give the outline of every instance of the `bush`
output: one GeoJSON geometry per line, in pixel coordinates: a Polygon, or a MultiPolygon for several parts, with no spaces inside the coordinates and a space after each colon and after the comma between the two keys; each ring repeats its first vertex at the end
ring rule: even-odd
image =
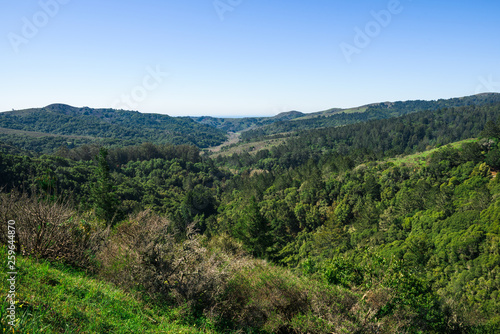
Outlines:
{"type": "Polygon", "coordinates": [[[218,236],[205,243],[205,239],[194,231],[192,226],[188,227],[185,238],[178,238],[172,231],[171,222],[146,211],[133,216],[118,226],[98,255],[101,266],[100,273],[103,277],[129,289],[139,288],[159,302],[182,306],[181,316],[186,322],[204,319],[223,331],[252,330],[274,332],[307,332],[306,327],[314,324],[314,333],[330,333],[333,328],[353,332],[359,322],[355,316],[352,320],[347,315],[358,301],[357,296],[342,287],[330,286],[325,283],[294,275],[288,270],[271,265],[264,261],[253,259],[245,254],[241,244],[227,235],[218,236]]]}
{"type": "Polygon", "coordinates": [[[153,214],[149,211],[145,211],[130,217],[127,221],[118,226],[98,255],[101,266],[100,273],[104,278],[128,289],[138,288],[145,291],[151,297],[159,301],[165,301],[186,306],[188,310],[200,315],[204,313],[210,315],[218,302],[219,296],[225,288],[227,282],[238,268],[246,265],[241,256],[236,254],[240,246],[236,242],[220,239],[219,244],[228,247],[227,252],[215,247],[216,251],[211,251],[202,245],[204,239],[193,230],[193,226],[188,226],[186,236],[182,242],[177,241],[177,236],[172,232],[171,223],[166,219],[153,214]],[[231,256],[228,252],[234,252],[231,256]]]}
{"type": "Polygon", "coordinates": [[[273,333],[331,333],[335,328],[335,332],[354,332],[358,322],[355,316],[350,319],[348,315],[358,299],[354,294],[343,288],[330,285],[304,277],[298,277],[286,269],[274,266],[262,261],[252,260],[253,264],[238,272],[228,283],[219,308],[216,313],[221,318],[231,322],[237,328],[260,328],[273,333]]]}
{"type": "MultiPolygon", "coordinates": [[[[93,256],[99,245],[100,235],[97,228],[92,227],[91,224],[79,217],[65,198],[51,199],[35,192],[30,196],[26,193],[13,192],[0,194],[0,206],[2,210],[0,214],[0,219],[5,222],[9,220],[15,220],[17,252],[26,255],[53,261],[58,260],[78,267],[87,268],[92,267],[93,256]]],[[[2,233],[3,239],[8,233],[2,233]]]]}
{"type": "Polygon", "coordinates": [[[363,269],[360,265],[356,264],[353,259],[349,259],[342,257],[336,257],[331,260],[331,262],[324,270],[324,277],[327,283],[338,285],[339,284],[348,287],[354,285],[354,286],[362,284],[363,280],[363,269]]]}

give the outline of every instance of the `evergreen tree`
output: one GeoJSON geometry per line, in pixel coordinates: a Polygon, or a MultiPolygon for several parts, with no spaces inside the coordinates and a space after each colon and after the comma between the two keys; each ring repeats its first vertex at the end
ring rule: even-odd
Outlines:
{"type": "Polygon", "coordinates": [[[113,224],[118,219],[118,200],[110,175],[110,168],[106,159],[108,154],[106,149],[101,147],[96,158],[98,166],[95,172],[96,183],[92,189],[92,199],[97,217],[105,221],[109,224],[113,224]]]}
{"type": "Polygon", "coordinates": [[[267,249],[271,244],[271,241],[269,237],[269,228],[267,222],[260,212],[259,206],[254,196],[252,196],[249,205],[242,210],[242,214],[236,225],[236,235],[256,257],[265,257],[267,249]]]}
{"type": "Polygon", "coordinates": [[[494,122],[492,121],[488,121],[485,125],[485,126],[482,132],[481,131],[481,136],[486,138],[490,138],[499,139],[500,137],[500,129],[498,125],[494,122]]]}

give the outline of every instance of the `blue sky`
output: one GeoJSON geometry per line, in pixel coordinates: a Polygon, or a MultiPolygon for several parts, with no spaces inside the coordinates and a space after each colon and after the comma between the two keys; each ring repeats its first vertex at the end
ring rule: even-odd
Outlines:
{"type": "Polygon", "coordinates": [[[419,99],[451,98],[489,91],[500,91],[500,1],[484,1],[376,0],[372,1],[322,0],[299,1],[239,0],[147,0],[140,1],[52,0],[31,1],[0,0],[0,75],[0,111],[39,107],[58,102],[77,106],[112,107],[173,115],[268,116],[291,110],[312,112],[335,107],[352,107],[374,102],[419,99]]]}

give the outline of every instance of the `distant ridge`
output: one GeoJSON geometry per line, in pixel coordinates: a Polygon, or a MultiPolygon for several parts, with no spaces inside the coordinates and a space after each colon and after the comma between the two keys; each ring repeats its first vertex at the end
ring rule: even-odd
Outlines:
{"type": "Polygon", "coordinates": [[[272,118],[278,120],[288,120],[293,119],[304,116],[305,114],[301,112],[297,111],[293,110],[295,111],[283,112],[278,114],[278,115],[271,117],[272,118]]]}
{"type": "Polygon", "coordinates": [[[137,111],[106,109],[99,109],[84,107],[75,107],[64,104],[57,103],[40,108],[10,111],[0,113],[0,128],[50,134],[64,136],[82,136],[94,138],[98,140],[106,139],[117,141],[126,141],[132,144],[147,142],[158,143],[187,144],[197,146],[201,148],[217,145],[225,141],[226,137],[224,132],[209,126],[197,123],[186,117],[173,117],[161,114],[143,114],[137,111]]]}
{"type": "MultiPolygon", "coordinates": [[[[401,109],[402,106],[407,109],[412,108],[409,112],[413,112],[427,110],[434,110],[448,106],[460,106],[476,104],[481,105],[488,103],[500,102],[500,93],[482,93],[476,95],[450,99],[428,100],[413,100],[392,102],[388,101],[367,104],[362,106],[350,108],[333,108],[321,111],[310,113],[304,113],[297,111],[293,111],[283,112],[277,115],[269,117],[252,117],[232,118],[205,116],[191,118],[197,122],[221,129],[227,132],[237,132],[253,130],[257,130],[262,127],[272,127],[272,124],[277,123],[287,122],[287,124],[295,124],[289,128],[286,127],[275,133],[281,132],[292,131],[300,122],[304,121],[311,122],[311,119],[332,117],[333,116],[346,118],[338,114],[352,114],[363,113],[368,110],[381,109],[401,109]]],[[[315,128],[327,126],[338,126],[334,120],[333,124],[316,124],[304,125],[304,128],[315,128]]],[[[395,111],[390,115],[383,115],[381,116],[393,117],[403,113],[395,111]]],[[[358,115],[354,115],[350,118],[356,119],[358,115]]],[[[350,124],[348,120],[346,124],[350,124]]]]}
{"type": "Polygon", "coordinates": [[[313,113],[304,113],[294,110],[280,113],[271,117],[220,118],[210,116],[196,117],[173,117],[162,114],[148,114],[137,111],[102,108],[76,107],[61,103],[54,103],[41,108],[7,111],[0,113],[0,139],[5,146],[41,152],[49,152],[60,146],[75,147],[83,144],[98,143],[102,145],[134,145],[146,142],[158,144],[192,145],[202,148],[218,146],[225,142],[229,133],[241,132],[240,140],[246,141],[270,135],[286,136],[290,133],[305,130],[342,126],[371,120],[391,118],[417,112],[474,105],[481,106],[500,102],[500,93],[483,93],[475,95],[451,99],[380,102],[348,109],[334,108],[313,113]]]}
{"type": "MultiPolygon", "coordinates": [[[[344,109],[334,108],[323,111],[312,113],[285,121],[273,122],[257,128],[252,128],[242,134],[242,140],[248,140],[262,136],[286,133],[295,131],[347,125],[371,120],[392,118],[416,112],[425,111],[433,111],[444,108],[460,107],[474,105],[481,106],[500,102],[500,93],[483,93],[481,94],[457,98],[433,100],[429,101],[423,100],[416,100],[374,103],[354,108],[344,109]]],[[[266,123],[263,119],[262,123],[266,123]]]]}

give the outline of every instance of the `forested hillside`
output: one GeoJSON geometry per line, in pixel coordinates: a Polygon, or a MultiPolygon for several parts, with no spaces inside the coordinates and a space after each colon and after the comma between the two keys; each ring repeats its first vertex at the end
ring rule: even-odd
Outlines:
{"type": "MultiPolygon", "coordinates": [[[[337,127],[302,130],[272,149],[212,158],[193,145],[136,141],[132,131],[127,145],[101,145],[91,142],[73,148],[64,146],[52,154],[31,155],[6,144],[0,153],[1,221],[16,220],[17,235],[16,253],[20,259],[19,312],[25,329],[58,333],[74,327],[76,332],[111,332],[128,331],[161,332],[169,323],[171,330],[213,333],[241,332],[258,333],[498,333],[500,329],[500,177],[500,102],[494,100],[498,95],[483,95],[459,105],[440,99],[441,107],[420,111],[428,103],[374,105],[386,118],[337,127]],[[118,300],[146,311],[134,315],[120,307],[118,300]],[[44,302],[44,288],[56,297],[44,302]],[[112,310],[121,316],[104,316],[112,310]]],[[[107,129],[126,130],[120,112],[91,110],[96,120],[115,117],[107,129]]],[[[59,111],[55,106],[50,117],[76,117],[75,125],[84,109],[59,111]]],[[[19,131],[54,131],[74,135],[43,123],[19,131]]],[[[31,111],[13,113],[6,120],[34,117],[31,111]]],[[[1,328],[7,328],[5,307],[0,308],[1,328]]],[[[154,127],[152,118],[141,119],[149,127],[154,127]]],[[[0,256],[7,258],[6,248],[0,248],[0,256]]],[[[7,293],[5,285],[0,285],[1,293],[7,293]]],[[[3,233],[2,245],[8,244],[3,233]]]]}
{"type": "Polygon", "coordinates": [[[23,148],[43,152],[50,152],[62,145],[74,147],[87,143],[96,142],[106,145],[116,145],[122,141],[126,144],[137,144],[145,142],[157,143],[188,144],[200,147],[216,146],[225,140],[225,134],[221,131],[211,127],[197,123],[186,117],[173,117],[157,114],[144,114],[134,111],[106,109],[77,108],[60,104],[53,104],[44,108],[5,112],[0,113],[0,128],[4,129],[0,133],[0,138],[4,141],[23,148]],[[18,130],[18,132],[7,132],[5,129],[18,130]]]}
{"type": "Polygon", "coordinates": [[[493,93],[471,96],[467,97],[433,101],[422,101],[424,100],[377,103],[353,110],[331,109],[333,111],[313,113],[304,117],[276,122],[256,129],[252,129],[243,133],[242,140],[254,140],[264,135],[270,135],[288,132],[329,127],[343,126],[371,120],[386,119],[400,116],[421,111],[433,111],[445,108],[449,108],[469,106],[482,106],[500,102],[500,94],[493,93]]]}
{"type": "Polygon", "coordinates": [[[230,132],[238,132],[246,130],[253,128],[257,128],[272,123],[294,119],[304,116],[306,114],[296,111],[292,111],[288,112],[284,112],[272,117],[255,117],[233,118],[219,118],[207,116],[199,117],[192,117],[192,119],[200,123],[208,125],[230,132]]]}
{"type": "Polygon", "coordinates": [[[375,120],[342,127],[336,127],[296,132],[288,140],[270,150],[263,150],[254,155],[246,153],[234,154],[228,157],[217,157],[217,161],[223,165],[229,165],[235,168],[243,168],[247,166],[266,170],[283,169],[300,166],[311,159],[316,162],[330,160],[336,165],[352,167],[366,161],[372,161],[403,154],[409,154],[469,138],[477,137],[488,122],[496,121],[500,114],[500,103],[480,107],[474,106],[441,109],[436,111],[427,111],[414,113],[400,117],[383,120],[375,120]]]}
{"type": "Polygon", "coordinates": [[[226,141],[228,132],[242,132],[241,137],[243,141],[261,140],[263,136],[276,135],[280,137],[294,136],[297,132],[320,128],[330,128],[374,120],[391,118],[421,111],[435,111],[440,109],[467,106],[482,106],[500,102],[500,94],[490,93],[455,99],[431,101],[414,101],[378,103],[359,108],[344,110],[336,108],[327,111],[305,114],[295,111],[285,112],[272,117],[234,118],[194,117],[172,117],[161,114],[144,114],[134,111],[107,109],[78,108],[60,104],[54,104],[47,107],[5,112],[0,113],[0,138],[3,152],[13,152],[23,150],[38,153],[53,153],[59,149],[68,149],[91,144],[112,147],[130,146],[148,142],[156,144],[194,145],[200,148],[214,147],[226,141]]]}

